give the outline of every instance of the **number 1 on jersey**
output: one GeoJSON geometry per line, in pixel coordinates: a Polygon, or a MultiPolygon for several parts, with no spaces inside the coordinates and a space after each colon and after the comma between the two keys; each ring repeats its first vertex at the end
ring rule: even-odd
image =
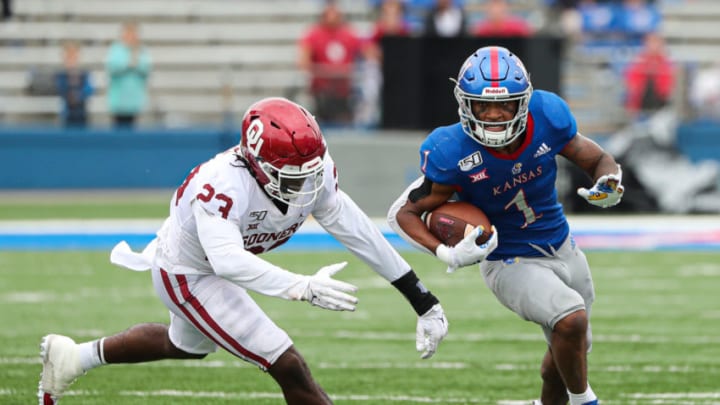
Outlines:
{"type": "Polygon", "coordinates": [[[533,223],[543,215],[536,216],[535,212],[528,204],[525,195],[524,190],[520,189],[510,202],[505,206],[505,210],[509,210],[513,205],[522,213],[525,219],[525,223],[521,227],[521,229],[525,229],[529,225],[533,223]]]}

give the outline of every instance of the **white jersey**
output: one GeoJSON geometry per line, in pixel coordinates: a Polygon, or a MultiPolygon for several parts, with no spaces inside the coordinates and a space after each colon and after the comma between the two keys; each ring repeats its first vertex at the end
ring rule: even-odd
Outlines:
{"type": "Polygon", "coordinates": [[[264,279],[256,277],[259,272],[278,273],[285,271],[245,252],[238,257],[237,249],[256,254],[269,251],[288,241],[310,215],[326,230],[378,273],[390,282],[399,278],[410,270],[409,264],[397,253],[370,219],[338,186],[334,162],[328,153],[326,160],[323,187],[314,203],[305,207],[288,206],[286,213],[281,212],[257,182],[243,161],[237,157],[238,148],[233,148],[194,168],[174,194],[170,206],[170,215],[158,233],[155,263],[167,272],[177,274],[218,274],[246,287],[268,295],[283,296],[284,286],[294,280],[286,275],[264,279]],[[236,241],[233,251],[208,252],[204,249],[198,230],[196,206],[204,208],[201,215],[208,214],[215,220],[222,218],[221,226],[206,227],[207,231],[227,233],[218,237],[236,241]]]}

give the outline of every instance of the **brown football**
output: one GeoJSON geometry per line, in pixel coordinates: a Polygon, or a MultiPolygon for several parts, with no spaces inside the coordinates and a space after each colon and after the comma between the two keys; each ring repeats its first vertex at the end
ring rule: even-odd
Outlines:
{"type": "Polygon", "coordinates": [[[479,208],[469,203],[460,201],[450,201],[427,213],[425,217],[425,223],[431,233],[446,245],[453,246],[463,239],[467,233],[471,231],[475,226],[482,225],[484,229],[482,234],[476,240],[476,244],[482,244],[491,236],[491,224],[486,214],[479,208]]]}

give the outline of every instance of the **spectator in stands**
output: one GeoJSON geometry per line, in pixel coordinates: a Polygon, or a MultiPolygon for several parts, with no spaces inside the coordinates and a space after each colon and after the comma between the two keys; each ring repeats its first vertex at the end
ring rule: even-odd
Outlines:
{"type": "Polygon", "coordinates": [[[698,119],[720,121],[720,61],[703,68],[691,77],[688,98],[694,110],[694,114],[698,119]]]}
{"type": "Polygon", "coordinates": [[[466,34],[467,24],[467,17],[464,8],[460,5],[453,2],[453,0],[436,0],[435,5],[428,13],[425,18],[423,26],[424,35],[432,37],[458,37],[466,34]]]}
{"type": "Polygon", "coordinates": [[[2,20],[9,20],[12,16],[12,7],[11,0],[2,0],[2,20]]]}
{"type": "Polygon", "coordinates": [[[360,127],[374,127],[380,122],[382,79],[382,37],[398,36],[402,37],[411,35],[411,28],[405,17],[405,5],[402,0],[384,0],[378,7],[378,13],[367,46],[366,57],[360,72],[359,99],[355,111],[355,123],[360,127]]]}
{"type": "Polygon", "coordinates": [[[511,12],[510,7],[506,0],[488,0],[484,6],[484,11],[485,17],[474,25],[471,29],[471,34],[475,36],[492,37],[529,37],[534,33],[534,29],[530,25],[524,18],[515,15],[511,12]]]}
{"type": "Polygon", "coordinates": [[[658,30],[661,20],[661,14],[657,7],[646,0],[623,0],[621,5],[617,10],[617,26],[626,40],[641,44],[643,37],[647,34],[658,30]]]}
{"type": "Polygon", "coordinates": [[[362,57],[366,49],[365,42],[345,20],[343,13],[336,1],[328,0],[325,5],[320,15],[318,22],[313,25],[304,33],[299,42],[299,57],[298,64],[301,69],[308,73],[310,81],[310,92],[314,100],[314,108],[317,118],[321,125],[350,125],[353,121],[353,74],[356,67],[356,61],[362,57]]]}
{"type": "Polygon", "coordinates": [[[643,118],[647,115],[662,108],[669,103],[675,86],[675,65],[666,51],[664,40],[659,33],[650,33],[645,35],[642,49],[629,64],[626,68],[625,73],[626,96],[625,105],[628,112],[633,118],[643,118]]]}
{"type": "Polygon", "coordinates": [[[138,116],[146,106],[148,98],[148,78],[151,72],[151,59],[149,51],[141,42],[139,35],[139,27],[137,23],[128,21],[122,25],[121,39],[113,43],[109,49],[105,60],[106,68],[109,77],[108,84],[108,96],[109,110],[113,117],[116,128],[133,128],[138,116]]]}
{"type": "Polygon", "coordinates": [[[581,0],[578,6],[578,10],[580,17],[580,22],[582,34],[585,44],[590,45],[598,44],[603,46],[608,40],[612,41],[616,35],[616,16],[613,5],[595,0],[581,0]]]}
{"type": "Polygon", "coordinates": [[[68,42],[64,44],[62,52],[63,64],[63,68],[55,74],[55,81],[57,92],[62,101],[61,120],[66,127],[71,127],[82,128],[86,127],[88,122],[87,101],[94,92],[90,72],[80,66],[80,47],[78,43],[72,42],[68,42]]]}
{"type": "Polygon", "coordinates": [[[373,25],[373,29],[370,38],[371,42],[379,46],[383,36],[407,36],[411,34],[411,28],[405,17],[405,5],[402,0],[384,0],[380,5],[378,15],[373,25]]]}

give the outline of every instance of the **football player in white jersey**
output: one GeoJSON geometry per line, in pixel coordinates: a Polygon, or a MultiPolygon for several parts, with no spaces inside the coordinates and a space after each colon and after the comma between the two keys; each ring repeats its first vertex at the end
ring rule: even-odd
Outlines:
{"type": "Polygon", "coordinates": [[[328,404],[333,402],[314,380],[302,356],[294,347],[291,338],[269,318],[248,294],[247,290],[290,300],[301,300],[328,310],[353,311],[356,305],[355,286],[332,278],[346,263],[325,266],[313,275],[300,275],[279,267],[257,256],[287,242],[310,215],[349,250],[400,291],[418,314],[416,346],[422,358],[430,358],[447,332],[448,323],[438,299],[424,287],[407,262],[396,252],[371,220],[338,186],[336,169],[316,120],[304,107],[282,98],[267,98],[254,103],[243,116],[241,144],[194,168],[172,197],[169,216],[150,245],[139,255],[120,243],[113,251],[110,261],[136,270],[151,269],[155,290],[170,311],[170,325],[150,323],[136,325],[118,334],[78,344],[67,336],[52,334],[45,336],[41,343],[42,372],[38,396],[41,405],[55,404],[74,380],[91,369],[105,364],[144,362],[163,359],[199,359],[221,348],[269,373],[280,386],[287,404],[328,404]]]}

